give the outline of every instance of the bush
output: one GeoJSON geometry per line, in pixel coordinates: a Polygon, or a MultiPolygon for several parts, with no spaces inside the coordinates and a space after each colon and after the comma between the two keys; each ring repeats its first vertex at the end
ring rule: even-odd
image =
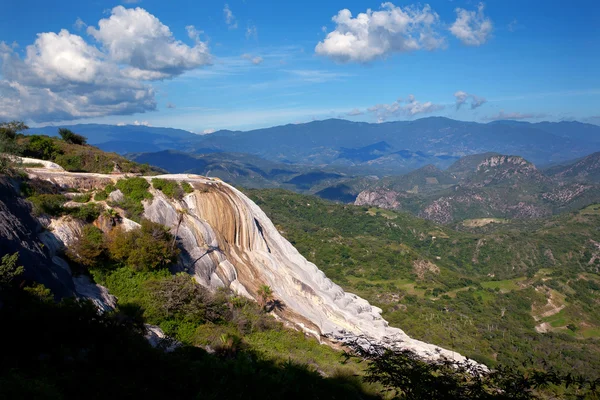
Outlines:
{"type": "Polygon", "coordinates": [[[54,162],[58,164],[68,171],[75,172],[84,172],[84,162],[82,156],[78,155],[59,155],[55,157],[54,162]]]}
{"type": "Polygon", "coordinates": [[[180,187],[177,181],[158,178],[154,178],[152,181],[152,186],[156,189],[161,191],[168,197],[176,199],[181,199],[183,196],[183,191],[180,187]]]}
{"type": "Polygon", "coordinates": [[[72,201],[79,203],[85,203],[89,202],[91,198],[91,194],[87,193],[76,196],[75,195],[72,199],[72,201]]]}
{"type": "Polygon", "coordinates": [[[181,184],[183,191],[187,194],[193,193],[194,189],[191,184],[185,181],[181,182],[181,184]]]}
{"type": "Polygon", "coordinates": [[[67,201],[66,196],[59,194],[39,194],[27,198],[33,205],[33,211],[35,215],[47,214],[51,216],[59,216],[63,214],[64,210],[63,204],[67,201]]]}
{"type": "Polygon", "coordinates": [[[82,220],[86,222],[92,222],[98,218],[103,208],[99,205],[94,203],[90,203],[79,207],[75,207],[69,208],[65,210],[67,213],[75,218],[82,220]]]}
{"type": "Polygon", "coordinates": [[[98,191],[94,196],[94,200],[97,201],[102,201],[107,200],[108,196],[107,192],[103,190],[102,191],[98,191]]]}
{"type": "Polygon", "coordinates": [[[155,317],[161,319],[176,319],[182,321],[189,321],[198,323],[207,322],[217,322],[228,319],[230,312],[227,304],[226,299],[219,299],[204,288],[197,284],[189,274],[181,273],[167,279],[155,280],[148,281],[145,285],[145,288],[149,294],[150,302],[148,310],[155,317]]]}
{"type": "Polygon", "coordinates": [[[27,143],[25,147],[25,154],[32,157],[37,158],[45,160],[52,160],[61,153],[60,149],[54,142],[54,140],[46,136],[32,135],[27,143]]]}
{"type": "Polygon", "coordinates": [[[144,178],[138,177],[122,179],[117,182],[116,187],[124,194],[124,200],[117,204],[126,211],[126,216],[134,220],[139,221],[144,211],[142,201],[146,199],[151,199],[153,198],[152,194],[148,192],[149,184],[144,178]]]}
{"type": "Polygon", "coordinates": [[[83,136],[76,134],[70,130],[65,128],[59,128],[58,132],[61,138],[67,143],[78,145],[84,145],[87,143],[87,139],[83,136]]]}
{"type": "Polygon", "coordinates": [[[147,220],[142,220],[141,227],[133,230],[127,231],[120,227],[114,229],[110,232],[107,244],[110,256],[114,259],[132,268],[137,271],[145,271],[163,268],[168,266],[175,261],[179,252],[174,245],[172,236],[164,226],[147,220]]]}
{"type": "Polygon", "coordinates": [[[78,239],[68,250],[67,255],[73,260],[85,266],[90,267],[98,266],[101,262],[106,250],[104,242],[104,237],[101,230],[92,225],[86,225],[83,229],[81,235],[78,239]]]}

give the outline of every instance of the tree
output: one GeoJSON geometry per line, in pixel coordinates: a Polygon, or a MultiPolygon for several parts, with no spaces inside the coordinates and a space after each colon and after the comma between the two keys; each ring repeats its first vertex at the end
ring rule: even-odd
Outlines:
{"type": "Polygon", "coordinates": [[[171,246],[171,251],[173,251],[175,247],[177,237],[180,226],[183,221],[184,217],[189,213],[186,209],[177,209],[178,221],[176,229],[171,246]]]}
{"type": "Polygon", "coordinates": [[[19,255],[17,251],[13,254],[7,254],[2,257],[0,264],[0,286],[7,286],[11,284],[13,280],[19,276],[24,272],[24,268],[21,266],[17,266],[19,255]]]}
{"type": "Polygon", "coordinates": [[[259,297],[259,302],[260,306],[264,309],[269,303],[271,301],[274,299],[274,295],[272,289],[267,285],[261,285],[258,290],[257,294],[259,297]]]}
{"type": "Polygon", "coordinates": [[[178,249],[172,249],[170,243],[172,236],[165,227],[160,224],[144,219],[141,223],[141,227],[126,232],[121,226],[114,229],[108,235],[107,247],[111,258],[121,262],[137,271],[144,271],[163,268],[168,266],[177,260],[178,249]]]}
{"type": "Polygon", "coordinates": [[[65,128],[60,128],[59,127],[58,132],[62,139],[67,143],[78,145],[84,145],[87,143],[87,139],[83,136],[76,134],[70,130],[65,128]]]}
{"type": "Polygon", "coordinates": [[[97,266],[101,262],[101,257],[105,251],[104,237],[101,230],[92,225],[86,225],[82,230],[82,234],[74,244],[68,249],[68,255],[73,259],[83,265],[89,267],[97,266]]]}
{"type": "Polygon", "coordinates": [[[11,121],[9,122],[4,122],[0,123],[0,139],[6,138],[12,140],[14,140],[18,134],[25,130],[30,128],[21,121],[11,121]]]}

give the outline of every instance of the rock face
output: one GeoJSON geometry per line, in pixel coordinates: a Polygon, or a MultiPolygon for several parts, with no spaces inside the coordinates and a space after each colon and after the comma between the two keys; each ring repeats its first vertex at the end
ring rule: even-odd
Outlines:
{"type": "MultiPolygon", "coordinates": [[[[329,279],[313,264],[307,261],[278,231],[262,210],[241,192],[221,181],[194,175],[161,175],[160,178],[188,182],[196,189],[181,200],[168,199],[162,192],[151,189],[154,199],[145,202],[145,217],[168,227],[177,237],[182,251],[179,268],[193,275],[199,283],[209,288],[227,287],[241,295],[256,299],[260,285],[270,285],[275,297],[284,303],[284,310],[279,313],[279,317],[318,337],[324,336],[334,341],[344,341],[359,337],[400,348],[412,349],[427,360],[443,356],[460,360],[465,360],[461,355],[424,342],[413,340],[400,329],[391,327],[381,316],[381,310],[356,295],[348,293],[329,279]]],[[[74,174],[48,171],[43,172],[37,171],[36,176],[66,186],[75,182],[78,186],[89,187],[85,174],[74,174]]],[[[104,177],[94,174],[88,177],[95,182],[104,177]]]]}
{"type": "Polygon", "coordinates": [[[353,204],[361,206],[364,205],[369,205],[376,206],[381,208],[390,209],[394,209],[398,208],[402,204],[397,200],[400,193],[395,191],[383,188],[379,188],[374,190],[367,190],[360,192],[353,204]]]}

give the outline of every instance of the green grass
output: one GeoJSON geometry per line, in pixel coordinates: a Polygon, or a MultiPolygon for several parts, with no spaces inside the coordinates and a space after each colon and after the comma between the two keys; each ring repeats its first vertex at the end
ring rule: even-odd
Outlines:
{"type": "Polygon", "coordinates": [[[511,280],[493,281],[481,282],[481,286],[485,288],[496,289],[503,291],[520,290],[519,282],[524,282],[526,279],[525,277],[520,277],[522,278],[510,279],[511,280]]]}

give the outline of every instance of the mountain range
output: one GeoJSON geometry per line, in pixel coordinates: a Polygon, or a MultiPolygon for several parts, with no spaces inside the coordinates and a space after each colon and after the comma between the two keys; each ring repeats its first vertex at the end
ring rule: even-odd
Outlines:
{"type": "MultiPolygon", "coordinates": [[[[538,165],[550,165],[585,156],[591,152],[600,150],[600,126],[576,122],[546,122],[536,123],[505,121],[482,123],[459,121],[441,117],[430,117],[411,121],[399,121],[376,124],[335,119],[298,124],[291,124],[242,132],[223,130],[207,135],[199,135],[183,130],[132,125],[118,126],[96,124],[63,126],[87,137],[90,143],[104,150],[122,154],[168,150],[178,150],[196,154],[223,152],[246,153],[275,162],[319,166],[335,166],[356,167],[382,174],[394,174],[405,173],[431,163],[439,168],[446,168],[462,156],[487,152],[495,152],[503,154],[518,154],[538,165]]],[[[56,135],[57,126],[33,128],[32,133],[56,135]]]]}

